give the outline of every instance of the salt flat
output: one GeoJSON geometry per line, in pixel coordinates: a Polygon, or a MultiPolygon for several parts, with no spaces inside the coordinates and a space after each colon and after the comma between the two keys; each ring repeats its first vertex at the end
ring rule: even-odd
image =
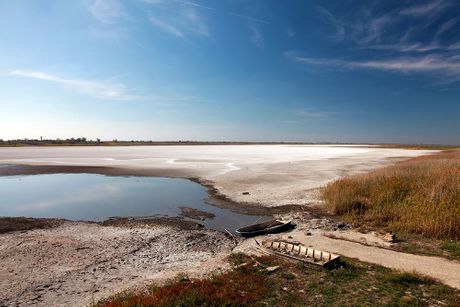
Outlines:
{"type": "Polygon", "coordinates": [[[93,166],[123,169],[125,174],[140,174],[144,175],[195,178],[212,185],[222,194],[235,201],[254,203],[266,206],[273,206],[289,204],[307,204],[318,200],[317,189],[326,183],[340,177],[366,171],[408,158],[436,152],[425,150],[390,149],[367,146],[304,145],[176,145],[170,146],[66,147],[10,147],[0,148],[0,164],[40,165],[45,166],[93,166]]]}

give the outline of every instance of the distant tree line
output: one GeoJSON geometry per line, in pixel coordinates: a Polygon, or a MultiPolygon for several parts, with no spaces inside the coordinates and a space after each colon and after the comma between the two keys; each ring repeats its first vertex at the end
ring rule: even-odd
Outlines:
{"type": "Polygon", "coordinates": [[[55,145],[96,145],[102,143],[100,139],[92,140],[84,137],[61,139],[60,138],[54,139],[43,139],[42,137],[39,139],[27,139],[29,138],[22,139],[4,140],[0,139],[0,146],[16,146],[25,145],[32,146],[55,145]]]}
{"type": "Polygon", "coordinates": [[[60,139],[61,138],[53,139],[45,139],[41,137],[40,139],[27,139],[29,138],[22,139],[4,140],[0,139],[0,146],[63,146],[67,145],[72,146],[96,145],[107,146],[118,146],[141,145],[234,145],[257,144],[307,144],[305,143],[283,142],[246,142],[224,141],[187,141],[183,140],[175,141],[164,141],[140,140],[120,141],[116,139],[109,141],[102,141],[98,138],[95,140],[84,137],[60,139]]]}
{"type": "MultiPolygon", "coordinates": [[[[7,146],[124,146],[147,145],[242,145],[261,144],[265,145],[276,144],[305,145],[318,144],[325,145],[329,144],[354,145],[361,145],[358,143],[342,143],[338,142],[334,143],[328,142],[322,142],[318,143],[310,142],[253,142],[231,141],[196,141],[192,140],[164,141],[140,140],[120,140],[114,139],[110,141],[102,141],[98,138],[95,140],[84,137],[60,139],[43,139],[41,136],[40,139],[22,139],[4,140],[0,139],[0,146],[6,147],[7,146]]],[[[429,149],[444,150],[458,148],[460,147],[454,145],[424,144],[360,144],[363,145],[377,146],[385,148],[396,148],[419,149],[429,149]]]]}

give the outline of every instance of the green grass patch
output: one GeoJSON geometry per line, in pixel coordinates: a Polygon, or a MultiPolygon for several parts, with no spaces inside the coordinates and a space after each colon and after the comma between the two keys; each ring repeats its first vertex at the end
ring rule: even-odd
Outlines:
{"type": "Polygon", "coordinates": [[[393,246],[392,249],[401,252],[422,255],[443,257],[451,260],[455,260],[460,261],[460,241],[456,240],[444,240],[431,238],[427,238],[418,234],[416,234],[405,232],[398,232],[397,237],[399,242],[393,246]]]}
{"type": "Polygon", "coordinates": [[[201,280],[178,278],[161,287],[153,286],[138,292],[123,293],[99,302],[95,306],[260,306],[264,305],[273,306],[357,306],[370,305],[396,306],[400,305],[419,306],[442,305],[455,307],[460,298],[460,292],[426,277],[408,273],[401,273],[378,266],[371,265],[350,259],[344,259],[340,268],[332,270],[319,270],[310,267],[306,264],[273,257],[252,257],[242,254],[235,254],[228,258],[234,269],[229,272],[201,280]],[[280,267],[275,271],[267,272],[266,268],[275,265],[280,267]]]}
{"type": "Polygon", "coordinates": [[[452,240],[446,240],[448,241],[444,241],[441,245],[441,249],[449,254],[450,257],[456,259],[456,260],[460,260],[460,241],[452,240]]]}

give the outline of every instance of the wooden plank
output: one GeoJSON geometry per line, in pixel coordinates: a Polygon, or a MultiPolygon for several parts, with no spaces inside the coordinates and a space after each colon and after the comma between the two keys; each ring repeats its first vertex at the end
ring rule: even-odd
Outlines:
{"type": "Polygon", "coordinates": [[[300,254],[301,256],[305,256],[306,258],[307,252],[307,248],[305,246],[301,245],[300,248],[300,254]]]}

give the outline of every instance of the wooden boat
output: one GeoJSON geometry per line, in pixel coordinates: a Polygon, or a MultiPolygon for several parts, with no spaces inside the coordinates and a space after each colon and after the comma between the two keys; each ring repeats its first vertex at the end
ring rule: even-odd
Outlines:
{"type": "Polygon", "coordinates": [[[260,243],[256,241],[259,246],[259,248],[262,252],[279,256],[291,259],[302,261],[308,264],[311,264],[317,267],[332,268],[338,263],[340,259],[339,255],[328,252],[322,251],[307,247],[299,243],[292,243],[284,241],[278,241],[266,240],[260,243]]]}
{"type": "Polygon", "coordinates": [[[258,235],[266,234],[271,233],[277,233],[282,231],[287,230],[293,227],[291,221],[285,221],[277,219],[275,219],[264,222],[243,227],[236,230],[237,233],[245,237],[250,237],[258,235]]]}

